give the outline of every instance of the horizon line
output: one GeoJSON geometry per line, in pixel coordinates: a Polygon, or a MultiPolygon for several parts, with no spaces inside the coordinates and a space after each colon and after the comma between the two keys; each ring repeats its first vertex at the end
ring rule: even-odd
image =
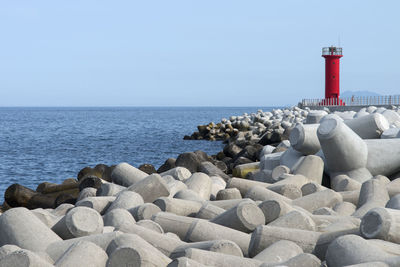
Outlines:
{"type": "Polygon", "coordinates": [[[209,107],[234,108],[241,108],[246,107],[244,108],[250,107],[248,108],[257,107],[287,107],[298,106],[296,105],[279,105],[267,106],[269,105],[264,106],[260,105],[248,106],[218,106],[214,105],[206,106],[188,106],[190,105],[184,106],[177,105],[175,106],[161,106],[163,105],[155,106],[157,105],[151,106],[24,106],[20,105],[22,106],[0,106],[0,108],[161,108],[159,107],[166,108],[170,107],[173,108],[190,107],[199,108],[203,107],[205,108],[209,107]]]}

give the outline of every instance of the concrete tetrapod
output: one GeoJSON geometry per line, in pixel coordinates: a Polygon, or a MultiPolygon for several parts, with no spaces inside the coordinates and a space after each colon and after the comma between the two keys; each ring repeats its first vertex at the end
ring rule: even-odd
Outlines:
{"type": "Polygon", "coordinates": [[[51,211],[52,214],[56,216],[63,216],[70,210],[75,207],[74,205],[67,203],[63,203],[65,204],[62,204],[55,209],[51,211]]]}
{"type": "Polygon", "coordinates": [[[190,259],[186,257],[180,257],[175,259],[167,266],[170,267],[206,267],[206,266],[194,260],[190,259]]]}
{"type": "Polygon", "coordinates": [[[390,128],[386,130],[381,134],[380,138],[383,139],[397,138],[399,137],[400,129],[400,128],[390,128]]]}
{"type": "MultiPolygon", "coordinates": [[[[293,267],[318,267],[322,266],[321,264],[321,260],[318,259],[315,255],[308,253],[302,253],[284,262],[280,263],[279,267],[280,266],[293,267]]],[[[263,263],[260,267],[270,267],[274,266],[277,267],[277,265],[272,265],[267,263],[263,263]]]]}
{"type": "Polygon", "coordinates": [[[236,178],[232,177],[234,178],[229,179],[226,185],[226,188],[237,188],[240,192],[243,198],[251,188],[255,186],[258,186],[266,188],[272,184],[260,182],[256,181],[248,180],[240,178],[236,178]]]}
{"type": "MultiPolygon", "coordinates": [[[[180,190],[187,189],[187,187],[183,182],[176,180],[171,181],[167,182],[167,184],[169,188],[170,193],[169,197],[173,197],[176,193],[180,191],[180,190]]],[[[173,177],[171,176],[165,176],[162,178],[169,177],[173,177]]]]}
{"type": "Polygon", "coordinates": [[[190,189],[183,189],[179,191],[173,196],[173,198],[180,199],[196,201],[198,201],[200,202],[204,200],[194,191],[190,189]]]}
{"type": "Polygon", "coordinates": [[[249,256],[253,257],[260,253],[263,250],[278,241],[282,240],[286,240],[291,241],[295,243],[302,248],[304,252],[312,253],[317,242],[320,236],[320,233],[312,231],[303,230],[270,226],[258,226],[251,236],[251,240],[249,250],[249,256]]]}
{"type": "MultiPolygon", "coordinates": [[[[316,153],[320,150],[320,144],[317,135],[317,129],[320,124],[304,124],[298,123],[292,130],[289,137],[290,142],[293,148],[302,153],[306,155],[312,155],[316,153]]],[[[389,128],[389,124],[386,118],[380,114],[376,113],[372,114],[358,118],[344,121],[344,123],[358,135],[363,139],[375,139],[379,138],[382,133],[389,128]]],[[[324,118],[324,120],[337,116],[329,116],[324,118]]],[[[341,121],[343,120],[337,119],[341,121]]]]}
{"type": "Polygon", "coordinates": [[[331,208],[338,203],[342,202],[343,200],[342,196],[338,193],[330,189],[326,189],[326,190],[316,192],[300,198],[296,199],[292,201],[292,205],[301,207],[301,208],[305,209],[310,212],[312,212],[317,209],[323,207],[329,207],[331,208]]]}
{"type": "Polygon", "coordinates": [[[211,190],[210,200],[215,200],[219,191],[225,189],[227,184],[225,181],[225,180],[218,176],[212,176],[210,177],[212,181],[211,190]]]}
{"type": "Polygon", "coordinates": [[[303,124],[299,123],[291,130],[289,137],[290,143],[293,148],[305,155],[313,155],[320,150],[320,144],[317,135],[317,129],[319,126],[319,124],[303,124]]]}
{"type": "Polygon", "coordinates": [[[175,179],[173,176],[169,175],[164,175],[166,176],[162,176],[162,177],[165,181],[168,185],[169,184],[175,182],[182,182],[180,181],[175,179]]]}
{"type": "Polygon", "coordinates": [[[323,207],[313,211],[312,214],[315,215],[327,215],[338,216],[338,214],[332,209],[327,207],[323,207]]]}
{"type": "Polygon", "coordinates": [[[141,226],[154,231],[158,233],[159,233],[163,234],[164,232],[163,228],[157,223],[151,220],[142,220],[138,222],[137,221],[136,225],[141,226]]]}
{"type": "Polygon", "coordinates": [[[333,209],[336,212],[340,215],[343,216],[349,216],[355,212],[356,208],[357,207],[353,204],[349,202],[344,202],[346,201],[339,203],[334,206],[333,209]]]}
{"type": "Polygon", "coordinates": [[[106,233],[110,233],[114,231],[115,229],[115,227],[111,226],[104,226],[103,229],[102,233],[105,234],[106,233]]]}
{"type": "Polygon", "coordinates": [[[366,214],[370,209],[377,207],[384,207],[389,200],[389,196],[387,191],[386,186],[382,181],[376,179],[372,179],[363,183],[361,188],[360,193],[358,200],[358,208],[353,214],[353,216],[360,218],[366,214]]]}
{"type": "Polygon", "coordinates": [[[307,115],[306,120],[306,124],[315,124],[319,122],[323,117],[327,115],[327,112],[322,110],[311,110],[307,115]]]}
{"type": "Polygon", "coordinates": [[[292,201],[292,200],[277,193],[269,189],[258,186],[253,186],[247,193],[245,197],[251,199],[255,201],[260,200],[260,201],[271,200],[278,200],[283,201],[291,205],[292,201]]]}
{"type": "Polygon", "coordinates": [[[89,187],[85,188],[81,191],[80,192],[76,201],[78,202],[79,201],[87,197],[95,197],[97,192],[97,189],[92,187],[89,187]]]}
{"type": "Polygon", "coordinates": [[[373,176],[365,168],[367,164],[368,150],[367,146],[363,140],[342,121],[336,117],[332,117],[323,121],[318,128],[317,133],[328,167],[331,177],[341,174],[347,174],[352,178],[362,182],[371,178],[373,176]]]}
{"type": "Polygon", "coordinates": [[[193,222],[185,238],[189,242],[197,242],[213,240],[219,240],[223,239],[232,241],[238,245],[242,249],[243,255],[248,256],[248,251],[250,240],[250,235],[243,232],[239,231],[220,225],[203,220],[199,220],[194,222],[193,222]]]}
{"type": "Polygon", "coordinates": [[[344,123],[360,136],[363,139],[378,139],[383,132],[389,128],[389,123],[385,117],[381,114],[377,113],[373,113],[365,116],[345,121],[344,123]]]}
{"type": "Polygon", "coordinates": [[[327,188],[321,185],[314,182],[310,182],[306,184],[304,184],[301,188],[302,196],[304,196],[320,191],[327,189],[327,188]]]}
{"type": "Polygon", "coordinates": [[[122,186],[126,186],[126,187],[130,186],[135,183],[138,182],[148,176],[148,174],[134,167],[127,163],[123,162],[123,163],[118,164],[114,169],[111,174],[111,178],[113,182],[122,186]]]}
{"type": "Polygon", "coordinates": [[[53,265],[49,263],[36,254],[28,250],[24,249],[20,249],[4,256],[4,257],[0,258],[0,266],[9,267],[49,267],[53,266],[53,265]]]}
{"type": "Polygon", "coordinates": [[[383,110],[383,112],[381,114],[387,119],[390,124],[393,124],[399,121],[400,119],[400,115],[396,112],[393,110],[385,109],[387,110],[383,110]]]}
{"type": "Polygon", "coordinates": [[[291,174],[283,174],[280,178],[280,180],[269,186],[266,188],[270,189],[279,185],[288,185],[297,187],[300,191],[301,193],[301,187],[306,184],[310,182],[310,180],[306,177],[303,175],[299,174],[295,175],[291,174]]]}
{"type": "Polygon", "coordinates": [[[21,248],[33,251],[38,251],[45,250],[48,245],[62,239],[52,231],[26,208],[19,207],[11,209],[3,213],[0,217],[0,246],[8,244],[16,245],[21,248]]]}
{"type": "Polygon", "coordinates": [[[274,243],[268,247],[263,250],[255,256],[252,258],[270,264],[274,264],[281,263],[285,261],[302,253],[303,253],[303,250],[295,243],[291,241],[285,240],[281,240],[274,243]]]}
{"type": "Polygon", "coordinates": [[[61,219],[61,216],[57,216],[51,213],[47,210],[41,209],[42,208],[38,208],[30,211],[35,215],[35,216],[41,220],[44,224],[50,228],[61,219]]]}
{"type": "Polygon", "coordinates": [[[366,168],[368,157],[368,149],[366,143],[353,131],[339,119],[335,117],[332,117],[323,121],[318,128],[317,133],[327,164],[328,169],[331,177],[341,174],[346,174],[350,177],[360,182],[363,182],[373,177],[371,174],[366,168]]]}
{"type": "MultiPolygon", "coordinates": [[[[313,220],[318,223],[317,227],[317,231],[324,232],[330,232],[349,229],[358,228],[360,224],[361,220],[358,218],[353,217],[349,215],[345,215],[345,216],[339,214],[333,210],[329,208],[323,208],[317,211],[323,211],[319,213],[314,213],[312,216],[313,220]],[[324,217],[330,217],[337,218],[337,220],[334,219],[327,225],[320,221],[324,221],[324,217]],[[320,217],[318,218],[315,217],[320,217]]],[[[329,219],[326,221],[330,221],[329,219]]]]}
{"type": "Polygon", "coordinates": [[[393,139],[371,139],[365,140],[368,150],[368,159],[366,167],[372,175],[382,175],[389,176],[400,171],[400,138],[395,138],[393,139]]]}
{"type": "Polygon", "coordinates": [[[220,169],[212,163],[207,161],[203,161],[205,162],[200,163],[198,171],[206,174],[210,176],[218,176],[225,180],[227,180],[231,177],[226,174],[220,169]]]}
{"type": "Polygon", "coordinates": [[[349,202],[357,206],[359,201],[360,190],[354,190],[352,191],[348,191],[338,192],[342,197],[344,202],[349,202]]]}
{"type": "Polygon", "coordinates": [[[103,227],[104,226],[102,217],[96,210],[85,207],[77,207],[72,209],[59,221],[52,227],[52,230],[63,239],[68,239],[90,235],[102,233],[103,227]]]}
{"type": "Polygon", "coordinates": [[[366,112],[371,113],[376,112],[377,111],[377,107],[375,106],[371,106],[373,105],[369,106],[366,108],[366,112]]]}
{"type": "Polygon", "coordinates": [[[234,256],[243,257],[243,254],[239,246],[235,243],[229,240],[210,240],[212,241],[208,241],[188,243],[177,248],[175,250],[171,255],[170,258],[174,259],[175,258],[182,257],[182,255],[185,255],[185,250],[189,248],[193,248],[205,250],[234,256]]]}
{"type": "Polygon", "coordinates": [[[322,260],[324,260],[325,255],[328,245],[336,238],[342,235],[358,233],[358,228],[351,229],[332,232],[321,233],[317,232],[297,229],[268,226],[260,226],[252,233],[249,251],[251,256],[255,256],[267,247],[280,240],[287,240],[295,243],[302,248],[305,253],[312,253],[322,260]]]}
{"type": "Polygon", "coordinates": [[[177,181],[181,182],[180,181],[175,179],[173,176],[169,175],[164,175],[166,176],[161,176],[162,178],[167,184],[172,183],[176,181],[177,181]]]}
{"type": "Polygon", "coordinates": [[[380,239],[396,243],[400,243],[400,210],[385,208],[378,207],[370,210],[363,216],[360,226],[360,231],[363,237],[370,239],[380,239]]]}
{"type": "Polygon", "coordinates": [[[198,213],[201,208],[203,204],[201,202],[186,200],[172,198],[162,197],[154,201],[154,204],[160,208],[162,212],[163,211],[174,213],[174,214],[184,216],[194,216],[198,213]]]}
{"type": "Polygon", "coordinates": [[[293,174],[298,175],[303,175],[309,179],[309,180],[318,184],[321,184],[322,182],[323,173],[324,169],[324,163],[322,159],[318,156],[312,155],[308,155],[303,158],[293,171],[293,174]]]}
{"type": "MultiPolygon", "coordinates": [[[[281,195],[290,199],[296,199],[301,197],[302,195],[301,189],[296,185],[288,183],[278,184],[279,182],[276,183],[268,187],[268,189],[273,191],[281,195]]],[[[284,181],[285,180],[281,180],[280,182],[284,181]]]]}
{"type": "Polygon", "coordinates": [[[182,245],[187,244],[186,243],[178,239],[170,237],[170,236],[163,234],[161,234],[152,230],[143,227],[137,224],[133,225],[130,225],[126,232],[127,233],[135,234],[139,236],[145,240],[157,249],[162,252],[165,256],[169,257],[174,250],[178,247],[182,245]]]}
{"type": "Polygon", "coordinates": [[[120,208],[128,210],[145,203],[142,197],[142,196],[135,192],[127,190],[125,190],[117,194],[116,198],[111,204],[106,211],[106,213],[114,209],[120,208]]]}
{"type": "Polygon", "coordinates": [[[326,253],[329,245],[336,239],[341,236],[348,235],[359,235],[359,227],[355,227],[355,228],[343,230],[339,230],[330,232],[326,232],[322,233],[318,239],[317,244],[316,242],[314,250],[312,253],[316,256],[321,260],[325,260],[326,253]]]}
{"type": "Polygon", "coordinates": [[[195,218],[182,216],[171,213],[165,212],[160,212],[154,215],[153,215],[151,219],[155,222],[159,224],[165,232],[171,232],[177,234],[182,241],[185,237],[190,227],[193,222],[198,220],[200,219],[195,218]]]}
{"type": "Polygon", "coordinates": [[[269,223],[268,226],[274,226],[288,228],[301,229],[303,230],[316,231],[316,225],[312,218],[305,212],[304,212],[297,210],[293,210],[286,214],[269,223]]]}
{"type": "Polygon", "coordinates": [[[206,174],[196,172],[198,173],[193,173],[190,178],[185,181],[186,186],[187,185],[188,189],[190,189],[194,191],[204,200],[209,200],[211,192],[212,182],[211,178],[206,174]]]}
{"type": "Polygon", "coordinates": [[[368,242],[373,244],[379,247],[386,252],[397,256],[400,256],[400,244],[398,244],[391,242],[386,241],[378,239],[369,239],[368,242]]]}
{"type": "Polygon", "coordinates": [[[155,200],[160,197],[166,197],[170,194],[168,185],[167,184],[161,177],[159,174],[152,174],[141,180],[141,181],[137,182],[129,187],[128,188],[129,191],[132,191],[137,193],[142,196],[143,199],[145,203],[151,203],[155,200]]]}
{"type": "Polygon", "coordinates": [[[123,232],[126,227],[126,225],[133,224],[137,223],[136,222],[130,212],[124,209],[121,209],[117,208],[119,209],[114,209],[109,212],[105,215],[103,216],[104,226],[112,226],[117,229],[119,229],[123,232]]]}
{"type": "Polygon", "coordinates": [[[359,227],[361,220],[357,218],[350,216],[346,216],[326,215],[316,215],[312,214],[310,216],[316,224],[319,231],[322,231],[321,228],[323,229],[326,227],[336,223],[343,223],[350,224],[353,226],[350,228],[359,227]]]}
{"type": "Polygon", "coordinates": [[[295,169],[297,165],[301,161],[304,156],[301,152],[299,152],[291,147],[289,149],[284,152],[280,158],[280,165],[282,165],[286,166],[291,170],[295,169]]]}
{"type": "Polygon", "coordinates": [[[4,245],[0,247],[0,258],[1,258],[15,251],[17,251],[21,249],[21,248],[15,245],[4,245]]]}
{"type": "Polygon", "coordinates": [[[95,197],[88,197],[84,199],[81,200],[74,205],[77,207],[82,206],[91,208],[95,210],[101,214],[104,214],[107,210],[113,201],[115,201],[116,197],[112,196],[99,196],[95,197]]]}
{"type": "Polygon", "coordinates": [[[354,116],[354,118],[362,117],[370,114],[370,112],[367,112],[367,108],[361,108],[354,116]]]}
{"type": "Polygon", "coordinates": [[[340,267],[355,264],[370,262],[379,261],[383,262],[387,264],[391,267],[400,266],[400,257],[386,252],[379,247],[357,235],[346,235],[337,238],[329,245],[326,254],[326,261],[329,267],[340,267]]]}
{"type": "Polygon", "coordinates": [[[259,209],[255,203],[247,202],[241,202],[236,206],[228,210],[214,218],[209,221],[211,222],[244,232],[249,233],[253,231],[258,225],[265,225],[265,218],[263,213],[260,208],[259,209]]]}
{"type": "Polygon", "coordinates": [[[283,165],[278,165],[280,166],[276,166],[272,171],[271,176],[273,180],[278,181],[280,177],[284,174],[288,174],[290,173],[290,169],[287,166],[283,165]]]}
{"type": "Polygon", "coordinates": [[[262,202],[257,206],[263,211],[264,215],[266,224],[267,224],[288,213],[293,210],[295,209],[285,201],[277,200],[266,200],[262,202]]]}
{"type": "Polygon", "coordinates": [[[390,267],[389,265],[383,262],[373,261],[375,262],[370,262],[357,264],[351,265],[346,265],[346,267],[390,267]]]}
{"type": "Polygon", "coordinates": [[[400,141],[398,138],[392,139],[369,139],[363,140],[344,123],[333,117],[323,121],[318,129],[317,133],[326,159],[331,176],[335,176],[339,174],[346,174],[350,177],[360,182],[366,181],[373,175],[384,175],[389,176],[400,170],[400,157],[392,155],[398,155],[400,151],[400,141]]]}
{"type": "Polygon", "coordinates": [[[214,205],[211,203],[207,202],[203,204],[203,205],[199,211],[196,215],[196,218],[205,219],[209,220],[212,219],[225,212],[225,210],[224,209],[214,205]]]}
{"type": "Polygon", "coordinates": [[[391,198],[397,195],[398,194],[400,194],[400,178],[394,178],[390,183],[386,185],[386,187],[388,191],[388,193],[391,198]]]}
{"type": "Polygon", "coordinates": [[[119,236],[112,240],[107,248],[107,253],[109,256],[107,263],[107,267],[122,266],[155,266],[153,267],[162,266],[166,266],[172,261],[170,259],[141,237],[135,234],[124,234],[119,236]]]}
{"type": "Polygon", "coordinates": [[[263,262],[253,259],[247,258],[230,255],[214,252],[194,248],[190,248],[185,250],[185,257],[189,258],[207,266],[226,267],[230,267],[234,266],[239,267],[256,267],[260,266],[263,262]]]}
{"type": "Polygon", "coordinates": [[[55,262],[55,266],[60,267],[83,266],[105,266],[107,261],[108,257],[104,250],[98,246],[91,242],[85,241],[79,241],[70,246],[66,252],[55,262]]]}
{"type": "Polygon", "coordinates": [[[271,154],[265,155],[261,158],[260,159],[259,169],[262,170],[266,171],[267,170],[272,172],[273,169],[277,166],[281,165],[281,164],[280,160],[284,152],[282,151],[283,152],[279,152],[271,154]]]}
{"type": "Polygon", "coordinates": [[[350,178],[349,176],[342,174],[343,175],[339,175],[332,177],[331,176],[330,185],[331,183],[331,188],[336,191],[347,191],[360,190],[362,185],[363,184],[359,182],[350,178]]]}
{"type": "Polygon", "coordinates": [[[238,177],[245,178],[248,173],[259,170],[260,168],[260,163],[258,162],[251,162],[253,163],[248,163],[235,166],[236,167],[232,170],[232,174],[234,177],[238,177]]]}
{"type": "Polygon", "coordinates": [[[378,180],[382,182],[386,185],[388,185],[391,181],[389,178],[383,175],[377,175],[372,178],[378,180]]]}
{"type": "Polygon", "coordinates": [[[241,199],[242,197],[239,190],[236,188],[226,188],[228,189],[223,189],[218,192],[216,196],[216,199],[219,200],[238,199],[241,199]]]}
{"type": "Polygon", "coordinates": [[[174,177],[174,179],[181,181],[185,181],[186,180],[192,175],[190,171],[187,168],[183,167],[176,167],[174,168],[169,170],[161,173],[160,175],[163,176],[170,175],[174,177]]]}
{"type": "Polygon", "coordinates": [[[385,207],[388,208],[400,210],[400,194],[398,194],[390,198],[390,200],[386,203],[385,207]]]}
{"type": "Polygon", "coordinates": [[[360,192],[358,207],[360,207],[368,203],[369,202],[379,202],[380,205],[385,205],[389,199],[389,197],[386,186],[383,182],[376,179],[371,179],[371,180],[364,182],[362,185],[360,192]]]}
{"type": "Polygon", "coordinates": [[[265,155],[271,154],[275,149],[275,147],[270,145],[265,145],[267,146],[264,146],[260,153],[259,158],[263,157],[265,155]]]}
{"type": "Polygon", "coordinates": [[[152,203],[145,203],[141,205],[128,210],[134,218],[136,221],[145,220],[149,220],[155,214],[161,211],[161,209],[157,206],[152,203]]]}
{"type": "Polygon", "coordinates": [[[102,179],[99,178],[95,176],[89,176],[86,176],[79,181],[79,190],[81,193],[84,189],[89,188],[94,188],[96,191],[102,184],[102,179]]]}
{"type": "Polygon", "coordinates": [[[96,194],[96,196],[115,196],[120,192],[126,189],[126,187],[118,185],[119,184],[109,183],[104,183],[97,189],[96,194]]]}
{"type": "Polygon", "coordinates": [[[213,205],[221,208],[225,210],[231,209],[232,208],[236,206],[240,203],[244,202],[248,202],[255,203],[254,201],[248,198],[243,198],[245,199],[238,199],[222,200],[210,201],[206,203],[210,203],[213,205]]]}
{"type": "Polygon", "coordinates": [[[46,249],[46,253],[55,261],[56,261],[74,244],[80,241],[86,241],[91,242],[102,248],[104,251],[108,247],[109,243],[116,237],[124,233],[117,231],[109,233],[92,235],[91,236],[87,236],[54,242],[49,245],[46,249]]]}

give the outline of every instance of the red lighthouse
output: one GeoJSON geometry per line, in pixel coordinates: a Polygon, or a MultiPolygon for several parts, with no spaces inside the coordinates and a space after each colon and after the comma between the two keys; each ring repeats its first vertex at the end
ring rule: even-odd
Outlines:
{"type": "Polygon", "coordinates": [[[342,47],[336,47],[330,46],[332,47],[324,47],[322,50],[322,55],[325,59],[325,100],[329,100],[331,102],[335,102],[340,105],[338,98],[339,98],[340,92],[339,81],[340,59],[342,56],[342,47]]]}

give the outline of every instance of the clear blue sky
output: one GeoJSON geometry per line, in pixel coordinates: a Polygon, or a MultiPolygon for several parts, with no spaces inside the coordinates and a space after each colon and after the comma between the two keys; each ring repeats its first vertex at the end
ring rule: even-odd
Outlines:
{"type": "Polygon", "coordinates": [[[338,36],[345,52],[341,62],[341,90],[368,90],[383,94],[400,94],[400,1],[242,1],[224,0],[178,1],[86,0],[82,1],[0,0],[0,106],[262,106],[295,104],[302,98],[323,97],[324,87],[324,62],[321,56],[321,47],[338,44],[338,36]]]}

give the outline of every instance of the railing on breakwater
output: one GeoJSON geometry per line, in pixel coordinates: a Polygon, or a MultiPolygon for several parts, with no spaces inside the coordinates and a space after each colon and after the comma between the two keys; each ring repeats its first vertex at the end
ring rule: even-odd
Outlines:
{"type": "Polygon", "coordinates": [[[370,105],[379,106],[396,105],[400,105],[400,95],[394,95],[390,96],[363,96],[339,98],[321,99],[303,99],[301,103],[304,107],[309,106],[366,106],[370,105]]]}

